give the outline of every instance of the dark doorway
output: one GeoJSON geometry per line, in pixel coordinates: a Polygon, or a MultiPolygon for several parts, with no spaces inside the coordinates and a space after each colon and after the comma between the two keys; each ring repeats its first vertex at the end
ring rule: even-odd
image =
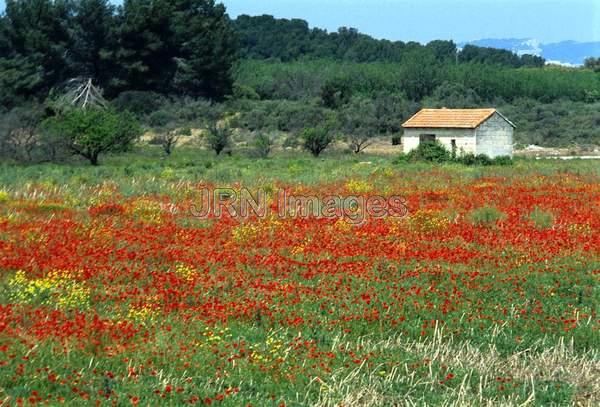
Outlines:
{"type": "Polygon", "coordinates": [[[436,138],[435,134],[421,134],[420,137],[420,142],[422,143],[424,142],[435,141],[436,138]]]}

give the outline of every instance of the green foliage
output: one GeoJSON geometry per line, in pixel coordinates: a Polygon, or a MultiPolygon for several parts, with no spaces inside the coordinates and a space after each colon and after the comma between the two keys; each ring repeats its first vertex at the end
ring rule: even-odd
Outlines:
{"type": "Polygon", "coordinates": [[[253,141],[253,145],[256,155],[261,158],[267,158],[269,155],[273,147],[274,141],[273,137],[267,134],[263,133],[257,133],[254,137],[253,141]]]}
{"type": "Polygon", "coordinates": [[[493,225],[497,222],[505,219],[507,215],[496,208],[491,206],[484,206],[473,210],[469,215],[469,220],[476,226],[488,226],[493,225]]]}
{"type": "MultiPolygon", "coordinates": [[[[600,76],[588,70],[550,67],[544,68],[515,68],[498,65],[474,64],[446,64],[439,62],[431,52],[426,50],[409,53],[401,63],[341,63],[329,60],[316,60],[281,63],[258,61],[243,61],[237,64],[234,75],[237,82],[255,89],[262,99],[282,99],[305,100],[317,97],[322,98],[325,84],[339,82],[343,77],[346,94],[355,96],[359,95],[374,98],[382,92],[395,93],[404,93],[408,99],[418,102],[425,98],[436,95],[433,101],[470,107],[476,105],[498,105],[523,98],[533,99],[545,103],[566,99],[585,102],[590,100],[600,89],[600,76]]],[[[332,105],[336,107],[342,103],[333,100],[332,105]]]]}
{"type": "Polygon", "coordinates": [[[128,111],[136,115],[140,119],[150,114],[155,111],[159,110],[161,106],[165,103],[165,98],[155,92],[141,91],[126,91],[119,94],[117,98],[113,100],[113,104],[117,110],[123,112],[128,111]]]}
{"type": "Polygon", "coordinates": [[[400,87],[407,95],[410,99],[418,101],[431,94],[434,89],[441,83],[444,77],[443,65],[438,61],[433,53],[427,50],[416,50],[407,54],[399,68],[399,83],[400,87]]]}
{"type": "Polygon", "coordinates": [[[170,155],[173,150],[182,137],[187,137],[191,136],[191,130],[188,126],[188,122],[185,120],[185,116],[172,104],[165,104],[164,108],[150,114],[147,120],[148,124],[156,134],[153,143],[161,145],[166,155],[170,155]]]}
{"type": "Polygon", "coordinates": [[[16,56],[12,58],[0,58],[0,106],[11,108],[25,103],[33,96],[38,94],[43,85],[45,73],[42,67],[38,65],[29,58],[21,56],[16,56]]]}
{"type": "Polygon", "coordinates": [[[455,158],[455,161],[467,166],[487,166],[492,164],[492,159],[485,155],[480,154],[476,155],[472,153],[466,153],[455,158]]]}
{"type": "Polygon", "coordinates": [[[434,163],[443,163],[451,161],[451,155],[438,140],[422,141],[417,148],[409,152],[407,155],[408,160],[412,162],[416,162],[420,161],[434,163]]]}
{"type": "Polygon", "coordinates": [[[243,101],[243,103],[235,103],[231,108],[239,113],[233,120],[233,124],[238,127],[251,131],[269,131],[276,130],[284,132],[292,132],[297,133],[307,127],[313,127],[325,122],[333,120],[335,113],[331,110],[324,107],[314,101],[308,101],[304,102],[296,101],[281,100],[279,101],[243,101]]]}
{"type": "Polygon", "coordinates": [[[12,0],[7,2],[5,14],[0,16],[0,101],[6,108],[33,98],[44,99],[51,89],[74,77],[92,78],[111,98],[126,90],[181,94],[218,100],[231,93],[232,87],[231,69],[235,58],[236,48],[234,36],[229,19],[222,4],[215,4],[214,0],[127,0],[117,9],[106,0],[53,1],[49,0],[12,0]]]}
{"type": "Polygon", "coordinates": [[[493,165],[502,166],[512,165],[513,161],[511,157],[507,156],[500,156],[493,158],[488,157],[487,155],[481,154],[476,155],[472,153],[467,153],[455,157],[452,161],[468,166],[489,166],[493,165]]]}
{"type": "Polygon", "coordinates": [[[237,83],[233,83],[233,91],[232,98],[235,100],[259,100],[260,96],[252,87],[244,85],[237,83]]]}
{"type": "Polygon", "coordinates": [[[494,65],[503,65],[515,67],[543,67],[546,62],[543,58],[532,55],[524,55],[520,57],[516,54],[510,51],[501,49],[483,47],[479,47],[472,45],[466,45],[459,54],[458,58],[460,62],[469,63],[482,63],[494,65]]]}
{"type": "Polygon", "coordinates": [[[176,70],[173,79],[174,90],[189,96],[220,100],[232,92],[232,85],[231,68],[235,59],[236,49],[235,38],[224,5],[220,3],[216,4],[214,0],[178,0],[166,2],[173,5],[173,9],[170,19],[172,26],[173,38],[177,51],[175,56],[176,70]]]}
{"type": "Polygon", "coordinates": [[[355,153],[359,153],[371,144],[378,131],[378,127],[375,104],[371,100],[360,98],[354,98],[340,111],[340,129],[344,136],[346,142],[350,148],[355,153]]]}
{"type": "Polygon", "coordinates": [[[74,109],[64,114],[46,119],[41,125],[42,129],[49,134],[61,139],[67,148],[74,153],[88,159],[92,165],[97,165],[100,154],[108,152],[118,152],[125,151],[135,139],[141,135],[141,128],[133,115],[127,112],[123,113],[93,109],[86,110],[74,109]]]}
{"type": "Polygon", "coordinates": [[[252,17],[247,15],[240,15],[233,23],[234,28],[240,39],[240,54],[242,58],[253,59],[272,59],[286,62],[309,58],[328,58],[339,61],[364,62],[384,61],[389,62],[403,62],[407,55],[416,50],[422,50],[433,56],[436,61],[447,63],[455,63],[458,56],[458,61],[464,63],[476,63],[497,64],[515,67],[543,67],[545,62],[543,58],[531,55],[519,56],[509,51],[468,45],[461,52],[457,52],[456,44],[451,41],[436,40],[424,45],[412,42],[377,40],[367,35],[360,33],[354,28],[341,27],[337,32],[328,32],[318,28],[310,29],[306,21],[298,19],[278,19],[268,15],[252,17]],[[279,41],[272,41],[275,37],[279,41]]]}
{"type": "Polygon", "coordinates": [[[349,102],[351,95],[351,88],[349,80],[347,78],[339,77],[335,77],[326,81],[321,90],[321,98],[324,105],[330,108],[338,108],[349,102]]]}
{"type": "Polygon", "coordinates": [[[491,165],[503,166],[507,166],[515,164],[514,163],[513,159],[509,156],[497,156],[491,160],[491,165]]]}
{"type": "Polygon", "coordinates": [[[231,129],[225,126],[220,126],[216,124],[210,126],[207,130],[206,141],[209,148],[216,153],[218,157],[222,152],[227,150],[231,145],[231,129]]]}
{"type": "Polygon", "coordinates": [[[285,132],[298,132],[307,127],[313,127],[327,121],[332,120],[333,115],[331,111],[320,106],[315,103],[306,103],[296,102],[280,101],[276,103],[271,112],[271,119],[277,130],[285,132]]]}
{"type": "Polygon", "coordinates": [[[520,98],[509,105],[505,105],[501,107],[503,113],[513,121],[517,127],[515,134],[515,141],[526,145],[533,144],[545,146],[568,147],[574,144],[591,147],[600,144],[600,103],[594,103],[574,102],[566,100],[557,101],[553,103],[541,103],[535,100],[520,98]]]}
{"type": "Polygon", "coordinates": [[[491,158],[483,154],[476,155],[471,153],[457,155],[455,151],[449,151],[437,140],[429,140],[420,142],[419,146],[407,154],[402,153],[395,161],[398,163],[411,162],[424,162],[441,164],[442,163],[456,163],[468,166],[489,166],[493,165],[502,166],[512,165],[513,161],[511,157],[507,156],[500,156],[491,158]]]}
{"type": "Polygon", "coordinates": [[[117,23],[115,13],[115,7],[110,4],[108,0],[77,0],[72,3],[72,16],[70,22],[70,44],[69,51],[71,71],[78,76],[91,78],[103,88],[108,86],[115,71],[114,60],[111,56],[111,49],[117,46],[114,34],[117,23]]]}
{"type": "Polygon", "coordinates": [[[600,57],[597,58],[591,57],[585,60],[584,64],[585,68],[592,70],[595,72],[600,72],[600,57]]]}
{"type": "Polygon", "coordinates": [[[70,37],[66,22],[69,17],[69,10],[68,3],[60,1],[36,0],[7,0],[5,14],[0,16],[0,93],[4,106],[13,106],[21,100],[30,100],[48,92],[50,88],[64,80],[69,73],[69,67],[67,59],[70,37]]]}
{"type": "Polygon", "coordinates": [[[381,91],[376,94],[373,101],[375,109],[374,115],[377,123],[377,129],[380,134],[398,133],[402,131],[402,123],[415,113],[417,109],[408,102],[404,93],[398,92],[394,93],[387,91],[381,91]]]}
{"type": "Polygon", "coordinates": [[[302,140],[304,149],[310,152],[314,157],[318,157],[335,139],[332,132],[328,126],[317,126],[319,127],[306,128],[301,132],[300,137],[302,140]]]}
{"type": "Polygon", "coordinates": [[[440,108],[444,107],[449,108],[475,108],[482,105],[482,100],[473,89],[467,88],[462,83],[452,83],[446,81],[435,89],[431,97],[426,99],[424,103],[427,107],[436,108],[440,108]]]}

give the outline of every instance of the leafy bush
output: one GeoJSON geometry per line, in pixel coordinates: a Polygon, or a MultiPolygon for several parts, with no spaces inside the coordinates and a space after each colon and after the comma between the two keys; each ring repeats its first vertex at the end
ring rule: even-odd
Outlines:
{"type": "Polygon", "coordinates": [[[60,138],[71,152],[89,160],[92,165],[97,165],[99,156],[101,153],[124,151],[130,146],[131,142],[141,135],[141,128],[133,115],[129,112],[119,113],[111,111],[92,109],[87,110],[75,109],[58,116],[47,119],[41,124],[41,128],[54,138],[60,138]]]}
{"type": "Polygon", "coordinates": [[[506,218],[506,214],[494,207],[488,206],[484,206],[474,210],[470,213],[469,218],[472,224],[476,226],[487,226],[495,224],[497,222],[506,218]]]}
{"type": "Polygon", "coordinates": [[[303,146],[305,149],[313,154],[313,156],[317,157],[334,141],[334,137],[332,133],[328,127],[324,126],[320,126],[318,127],[308,128],[303,131],[300,136],[303,142],[303,146]]]}
{"type": "Polygon", "coordinates": [[[460,163],[467,166],[481,165],[484,166],[491,165],[492,161],[488,156],[480,154],[476,155],[472,153],[467,153],[456,157],[456,162],[460,163]]]}
{"type": "Polygon", "coordinates": [[[273,147],[274,141],[272,137],[267,134],[263,133],[257,133],[254,138],[253,143],[256,155],[259,157],[264,158],[268,157],[273,147]]]}
{"type": "Polygon", "coordinates": [[[404,153],[400,153],[394,160],[393,162],[396,164],[400,164],[407,163],[410,161],[408,155],[404,153]]]}
{"type": "Polygon", "coordinates": [[[456,157],[455,162],[468,166],[486,166],[497,165],[501,166],[512,165],[513,162],[511,156],[499,156],[492,159],[486,155],[483,154],[475,155],[472,153],[468,153],[456,157]]]}
{"type": "Polygon", "coordinates": [[[259,100],[260,96],[251,86],[239,84],[238,82],[233,85],[233,98],[237,100],[241,100],[245,99],[250,100],[259,100]]]}
{"type": "Polygon", "coordinates": [[[207,143],[209,148],[216,153],[217,156],[227,149],[231,146],[231,129],[225,126],[213,125],[214,126],[209,126],[208,131],[206,138],[207,143]]]}
{"type": "Polygon", "coordinates": [[[492,165],[505,166],[512,165],[513,163],[513,159],[509,156],[498,156],[492,159],[492,165]]]}
{"type": "Polygon", "coordinates": [[[440,163],[453,162],[468,166],[512,165],[512,158],[508,156],[500,156],[493,159],[484,154],[476,155],[472,153],[461,154],[457,156],[455,151],[451,152],[446,149],[437,139],[430,141],[424,141],[420,143],[418,147],[407,154],[403,154],[394,161],[399,162],[421,162],[440,163]]]}
{"type": "Polygon", "coordinates": [[[451,160],[451,155],[449,151],[445,149],[443,145],[437,140],[422,141],[417,148],[408,153],[408,157],[409,161],[414,162],[422,161],[425,162],[438,163],[442,163],[447,162],[451,160]]]}

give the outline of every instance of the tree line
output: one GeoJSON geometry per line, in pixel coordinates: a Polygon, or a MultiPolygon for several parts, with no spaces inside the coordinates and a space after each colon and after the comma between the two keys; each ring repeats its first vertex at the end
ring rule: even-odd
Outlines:
{"type": "Polygon", "coordinates": [[[9,108],[31,99],[42,99],[69,79],[76,77],[90,77],[110,99],[125,91],[136,90],[169,93],[220,100],[231,91],[232,81],[230,70],[236,56],[236,41],[225,7],[210,0],[125,0],[122,6],[116,8],[106,0],[7,0],[4,14],[0,18],[0,104],[9,108]]]}
{"type": "MultiPolygon", "coordinates": [[[[117,8],[106,0],[7,0],[5,12],[0,17],[0,105],[9,108],[31,99],[42,99],[69,79],[76,77],[90,77],[110,100],[125,91],[144,91],[221,100],[232,92],[233,80],[230,70],[237,59],[266,59],[284,61],[327,58],[335,61],[400,63],[410,69],[415,62],[421,65],[446,65],[471,63],[520,67],[539,67],[545,65],[542,58],[527,55],[518,56],[508,51],[468,46],[459,52],[453,41],[433,41],[425,45],[413,42],[377,40],[352,28],[342,28],[332,33],[317,28],[309,29],[307,21],[278,19],[268,16],[251,17],[243,15],[231,21],[223,5],[211,0],[126,0],[117,8]]],[[[417,90],[413,96],[417,98],[421,96],[417,90]]]]}
{"type": "Polygon", "coordinates": [[[543,58],[532,55],[519,56],[507,50],[480,47],[468,45],[459,51],[453,41],[436,40],[423,45],[417,42],[378,40],[360,32],[354,28],[342,27],[331,33],[319,28],[310,28],[307,21],[299,19],[277,19],[270,15],[256,16],[241,15],[232,22],[239,39],[239,56],[244,59],[274,59],[287,62],[305,58],[326,58],[343,61],[362,62],[373,62],[380,61],[401,63],[417,51],[424,51],[437,61],[449,63],[473,63],[496,64],[514,67],[542,67],[545,63],[543,58]]]}

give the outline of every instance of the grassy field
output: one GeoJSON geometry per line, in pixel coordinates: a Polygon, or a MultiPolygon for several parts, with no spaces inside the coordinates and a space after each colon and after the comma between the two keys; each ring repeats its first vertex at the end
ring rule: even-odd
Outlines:
{"type": "Polygon", "coordinates": [[[193,404],[273,406],[326,405],[599,405],[600,394],[600,165],[592,160],[566,162],[519,160],[507,167],[466,167],[458,165],[394,164],[390,158],[366,155],[330,154],[318,159],[297,153],[266,159],[214,156],[202,150],[180,149],[166,159],[157,150],[143,149],[129,154],[105,157],[97,168],[82,164],[19,166],[0,165],[0,405],[34,404],[171,405],[193,404]],[[331,219],[266,216],[240,219],[231,216],[199,218],[190,213],[191,205],[201,202],[203,189],[265,190],[273,206],[277,190],[302,195],[404,196],[408,217],[368,218],[359,226],[343,215],[331,219]]]}

